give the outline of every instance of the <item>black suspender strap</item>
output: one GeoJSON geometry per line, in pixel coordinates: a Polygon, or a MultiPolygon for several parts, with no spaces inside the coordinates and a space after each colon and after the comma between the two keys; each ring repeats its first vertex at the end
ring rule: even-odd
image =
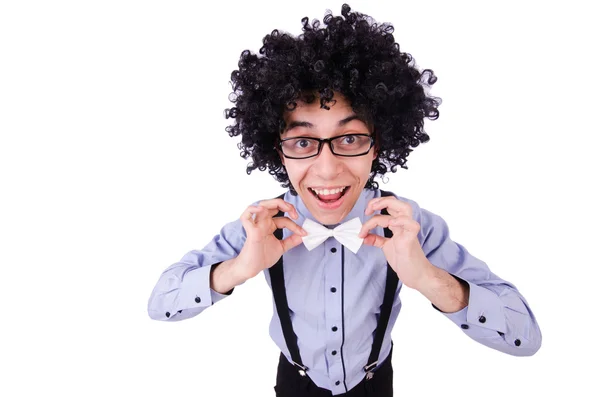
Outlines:
{"type": "MultiPolygon", "coordinates": [[[[399,280],[396,273],[387,262],[387,270],[386,283],[383,302],[381,306],[379,319],[373,342],[372,349],[368,360],[368,364],[364,367],[367,379],[371,379],[373,376],[373,369],[378,365],[378,359],[389,320],[394,299],[399,280]]],[[[384,235],[386,238],[390,238],[394,235],[389,228],[384,228],[384,235]]],[[[393,196],[393,193],[387,191],[381,190],[381,197],[393,196]]],[[[389,215],[388,210],[385,208],[381,210],[381,214],[385,215],[389,215]]]]}
{"type": "MultiPolygon", "coordinates": [[[[300,375],[305,376],[308,369],[302,362],[297,342],[297,336],[293,330],[289,310],[285,288],[283,269],[283,255],[274,266],[269,268],[269,272],[271,280],[271,285],[278,315],[280,320],[285,341],[292,358],[293,363],[299,370],[300,375]]],[[[284,237],[282,229],[275,229],[274,236],[280,240],[284,237]]],[[[284,212],[280,211],[274,217],[284,216],[284,212]]],[[[283,194],[276,198],[284,198],[283,194]]]]}

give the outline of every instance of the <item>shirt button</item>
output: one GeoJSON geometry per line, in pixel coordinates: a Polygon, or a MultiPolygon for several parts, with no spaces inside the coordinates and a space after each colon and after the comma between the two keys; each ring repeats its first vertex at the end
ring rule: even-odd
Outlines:
{"type": "Polygon", "coordinates": [[[195,300],[196,303],[200,303],[201,302],[201,298],[200,297],[196,297],[195,300]]]}
{"type": "Polygon", "coordinates": [[[167,311],[165,314],[168,319],[170,316],[170,312],[167,311]]]}
{"type": "Polygon", "coordinates": [[[336,380],[335,385],[339,385],[340,383],[340,381],[337,381],[336,380]]]}
{"type": "Polygon", "coordinates": [[[336,332],[338,328],[335,326],[333,328],[332,326],[332,331],[335,332],[336,332]]]}
{"type": "Polygon", "coordinates": [[[485,323],[486,321],[486,320],[485,316],[480,316],[479,318],[479,322],[481,323],[485,323]]]}
{"type": "Polygon", "coordinates": [[[335,287],[331,287],[330,291],[333,293],[335,293],[337,291],[335,287]]]}
{"type": "Polygon", "coordinates": [[[462,324],[461,327],[463,329],[469,329],[469,325],[466,324],[462,324]]]}
{"type": "Polygon", "coordinates": [[[338,352],[334,350],[333,352],[332,350],[332,355],[336,355],[337,353],[338,352]]]}
{"type": "Polygon", "coordinates": [[[514,342],[516,346],[520,346],[521,342],[519,339],[516,339],[514,342]]]}
{"type": "Polygon", "coordinates": [[[332,249],[331,247],[331,252],[334,253],[338,250],[334,247],[332,249]]]}

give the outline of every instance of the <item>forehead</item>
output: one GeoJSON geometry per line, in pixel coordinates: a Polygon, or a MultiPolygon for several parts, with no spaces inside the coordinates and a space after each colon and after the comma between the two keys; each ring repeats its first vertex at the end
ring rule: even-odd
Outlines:
{"type": "Polygon", "coordinates": [[[322,108],[318,97],[309,103],[300,100],[296,102],[297,105],[294,110],[286,110],[283,115],[285,122],[309,117],[314,118],[322,118],[324,119],[334,117],[338,117],[341,115],[348,115],[354,113],[353,109],[347,101],[343,97],[335,96],[334,99],[335,102],[330,102],[326,104],[329,108],[329,109],[322,108]]]}
{"type": "Polygon", "coordinates": [[[344,100],[328,103],[329,109],[321,108],[319,99],[310,103],[299,102],[295,109],[286,111],[284,115],[284,125],[281,133],[281,137],[286,137],[290,135],[307,134],[318,134],[324,136],[337,133],[349,128],[367,132],[368,124],[352,107],[348,102],[344,100]]]}

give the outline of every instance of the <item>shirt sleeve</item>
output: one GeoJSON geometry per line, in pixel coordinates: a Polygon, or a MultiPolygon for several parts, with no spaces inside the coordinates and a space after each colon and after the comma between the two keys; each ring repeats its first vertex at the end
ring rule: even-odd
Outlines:
{"type": "Polygon", "coordinates": [[[536,353],[541,346],[542,336],[538,323],[527,301],[512,283],[502,279],[491,271],[485,262],[470,254],[466,248],[450,238],[448,225],[442,217],[418,206],[415,202],[411,202],[413,209],[413,217],[421,226],[418,236],[425,255],[432,264],[446,271],[462,283],[468,284],[469,295],[467,307],[452,313],[443,312],[433,304],[431,305],[462,329],[465,334],[476,341],[493,349],[515,356],[530,356],[536,353]]]}
{"type": "Polygon", "coordinates": [[[246,233],[239,219],[223,226],[219,233],[201,250],[193,250],[185,254],[180,261],[173,264],[162,272],[149,298],[147,310],[151,319],[165,321],[179,321],[196,316],[208,307],[230,295],[233,289],[224,294],[217,292],[210,287],[210,273],[218,265],[224,261],[237,257],[243,246],[246,238],[246,233]]]}

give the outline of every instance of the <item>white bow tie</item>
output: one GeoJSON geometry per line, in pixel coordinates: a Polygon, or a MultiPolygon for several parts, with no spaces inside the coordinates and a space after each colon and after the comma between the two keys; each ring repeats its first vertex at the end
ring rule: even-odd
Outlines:
{"type": "Polygon", "coordinates": [[[304,244],[309,251],[318,246],[330,237],[333,237],[346,247],[356,254],[363,242],[363,238],[359,238],[358,234],[362,228],[362,224],[359,217],[356,217],[351,220],[341,224],[333,229],[329,229],[322,225],[307,218],[302,226],[309,235],[302,237],[304,244]]]}

